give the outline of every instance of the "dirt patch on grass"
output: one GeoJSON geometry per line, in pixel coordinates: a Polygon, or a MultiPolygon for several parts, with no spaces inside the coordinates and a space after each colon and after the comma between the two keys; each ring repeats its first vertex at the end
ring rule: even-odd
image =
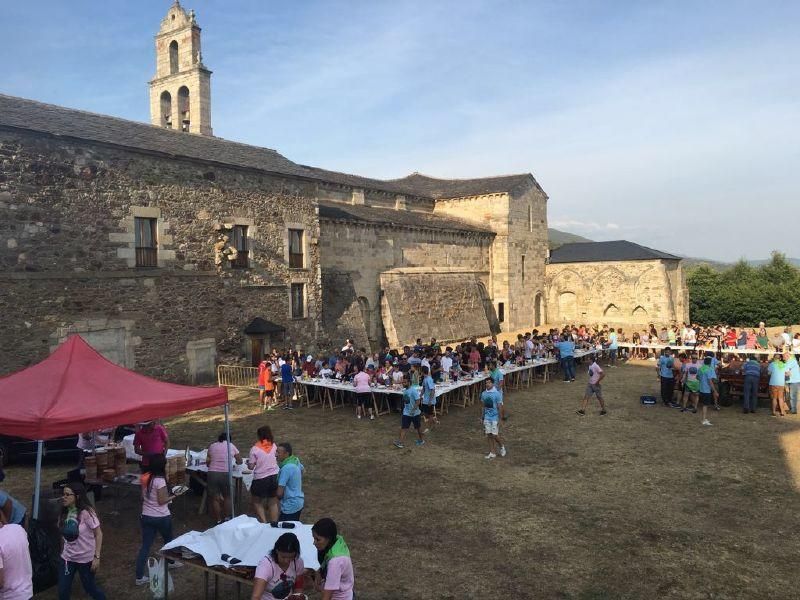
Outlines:
{"type": "MultiPolygon", "coordinates": [[[[279,440],[290,440],[305,464],[306,523],[328,515],[337,521],[353,552],[359,599],[452,599],[497,597],[585,599],[626,598],[795,598],[800,579],[791,560],[800,542],[800,518],[797,511],[800,465],[800,421],[797,417],[771,418],[765,408],[757,415],[743,415],[734,407],[712,414],[713,427],[701,427],[698,415],[638,404],[641,393],[658,393],[654,363],[637,363],[611,369],[603,385],[611,412],[600,418],[595,406],[584,419],[574,414],[585,385],[585,369],[580,369],[577,383],[552,382],[508,395],[512,416],[504,428],[510,455],[487,462],[477,407],[452,410],[424,447],[393,448],[400,420],[395,414],[373,421],[357,421],[349,409],[323,413],[319,407],[262,415],[253,394],[234,394],[232,417],[233,440],[245,451],[259,425],[269,422],[279,440]]],[[[138,501],[133,493],[119,502],[119,515],[111,514],[112,502],[103,500],[98,507],[107,540],[99,579],[111,598],[146,598],[148,592],[133,585],[133,565],[139,542],[138,501]]],[[[173,446],[198,448],[213,440],[222,428],[221,411],[208,410],[168,420],[173,446]]],[[[210,518],[197,515],[197,497],[174,503],[175,534],[210,526],[210,518]]],[[[32,489],[32,465],[9,467],[5,487],[20,499],[28,499],[32,489]]],[[[201,598],[202,579],[185,569],[174,572],[177,599],[201,598]]],[[[45,484],[62,477],[68,466],[54,463],[43,470],[45,484]]],[[[76,580],[74,598],[83,597],[76,580]]],[[[40,597],[56,598],[52,591],[40,597]]]]}

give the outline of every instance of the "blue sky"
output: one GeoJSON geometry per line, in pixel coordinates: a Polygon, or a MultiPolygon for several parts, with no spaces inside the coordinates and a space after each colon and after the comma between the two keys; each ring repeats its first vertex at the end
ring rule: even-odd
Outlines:
{"type": "MultiPolygon", "coordinates": [[[[212,126],[219,137],[273,148],[299,163],[383,178],[399,177],[414,171],[441,177],[471,177],[531,171],[549,195],[549,225],[599,240],[624,238],[675,253],[728,260],[766,257],[773,248],[800,257],[800,35],[800,2],[681,1],[659,2],[350,1],[274,0],[184,0],[183,6],[195,9],[203,34],[203,60],[212,71],[212,126]]],[[[141,121],[149,121],[147,83],[155,71],[153,37],[171,1],[39,1],[34,3],[4,2],[0,10],[0,92],[141,121]]]]}

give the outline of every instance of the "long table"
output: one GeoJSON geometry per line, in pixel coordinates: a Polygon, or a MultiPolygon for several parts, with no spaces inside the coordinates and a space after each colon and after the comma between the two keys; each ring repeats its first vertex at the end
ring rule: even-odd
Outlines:
{"type": "MultiPolygon", "coordinates": [[[[447,414],[450,404],[466,407],[472,404],[481,393],[481,384],[490,376],[487,372],[483,371],[477,374],[461,378],[457,381],[436,383],[435,391],[439,411],[447,414]]],[[[333,379],[312,378],[308,379],[297,378],[294,384],[300,388],[308,406],[315,406],[318,402],[312,402],[308,387],[314,388],[324,411],[345,406],[349,395],[355,393],[353,384],[333,379]]],[[[549,377],[549,369],[559,361],[554,358],[536,358],[524,364],[518,365],[507,364],[499,368],[504,377],[504,389],[511,390],[527,387],[536,379],[536,370],[541,368],[541,381],[546,382],[549,377]]],[[[392,406],[391,397],[402,397],[403,387],[377,385],[373,384],[370,388],[374,410],[379,416],[391,412],[392,406]]],[[[601,348],[575,350],[575,359],[601,352],[601,348]]]]}

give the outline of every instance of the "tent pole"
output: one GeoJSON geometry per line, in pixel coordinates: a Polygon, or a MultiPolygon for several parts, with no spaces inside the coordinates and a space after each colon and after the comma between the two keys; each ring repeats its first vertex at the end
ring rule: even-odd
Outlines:
{"type": "Polygon", "coordinates": [[[228,476],[229,496],[231,500],[231,518],[235,518],[235,501],[232,472],[232,462],[230,436],[229,411],[229,402],[224,405],[225,430],[226,436],[227,464],[228,468],[228,476]]]}
{"type": "Polygon", "coordinates": [[[43,440],[37,440],[37,452],[35,476],[34,504],[33,509],[33,519],[38,519],[40,499],[41,477],[41,469],[43,450],[43,440]]]}

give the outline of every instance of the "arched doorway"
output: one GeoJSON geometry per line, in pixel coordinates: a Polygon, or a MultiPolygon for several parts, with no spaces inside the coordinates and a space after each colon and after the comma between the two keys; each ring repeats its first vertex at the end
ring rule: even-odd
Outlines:
{"type": "Polygon", "coordinates": [[[543,294],[538,292],[535,298],[534,311],[534,326],[537,327],[545,323],[545,319],[543,301],[543,294]]]}
{"type": "Polygon", "coordinates": [[[647,316],[648,314],[645,308],[640,305],[633,310],[632,315],[636,323],[642,322],[643,323],[647,321],[647,316]]]}
{"type": "Polygon", "coordinates": [[[614,318],[618,316],[620,312],[618,307],[615,304],[611,303],[606,308],[603,313],[604,317],[609,318],[614,318]]]}

